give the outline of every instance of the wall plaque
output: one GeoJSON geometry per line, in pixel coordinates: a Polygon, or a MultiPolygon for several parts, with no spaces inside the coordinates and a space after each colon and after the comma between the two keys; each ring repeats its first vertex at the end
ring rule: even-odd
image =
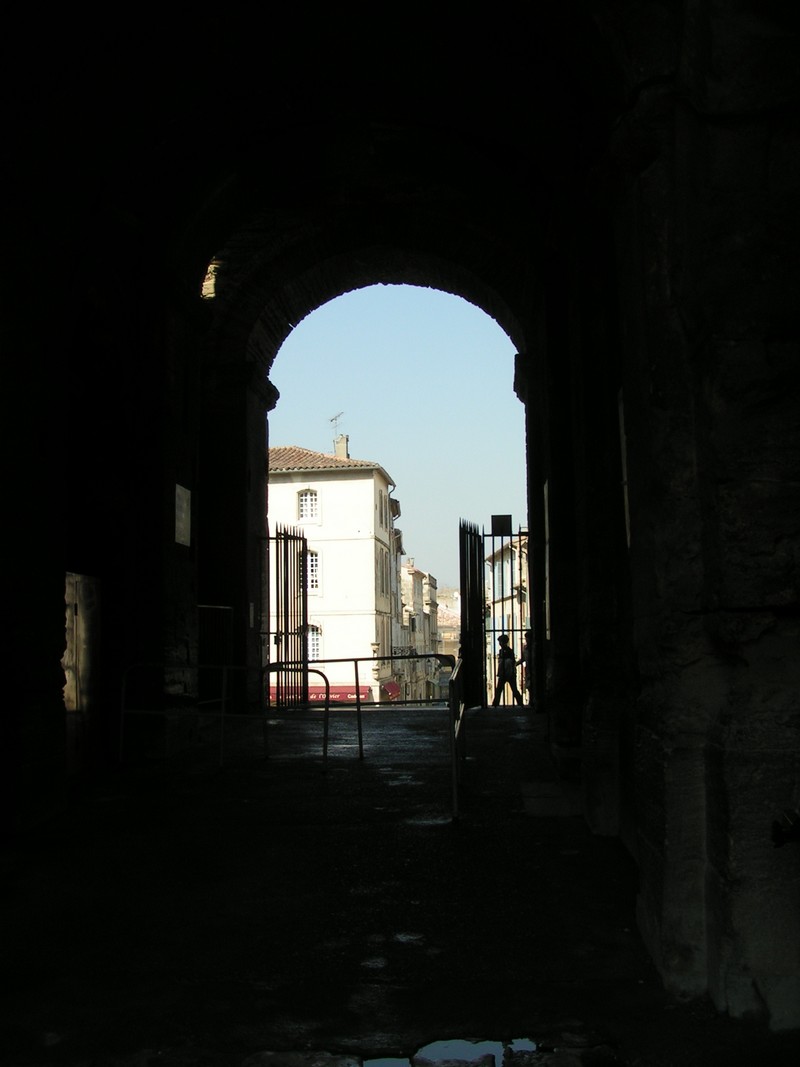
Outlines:
{"type": "Polygon", "coordinates": [[[175,542],[189,547],[191,543],[191,491],[176,483],[175,504],[175,542]]]}

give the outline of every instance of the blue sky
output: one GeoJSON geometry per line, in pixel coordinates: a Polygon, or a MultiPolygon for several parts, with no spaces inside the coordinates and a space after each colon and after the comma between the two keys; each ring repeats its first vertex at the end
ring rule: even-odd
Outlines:
{"type": "Polygon", "coordinates": [[[436,578],[440,587],[458,585],[458,529],[461,518],[489,530],[492,514],[511,514],[514,528],[527,523],[524,439],[524,407],[513,392],[514,346],[498,325],[479,308],[451,294],[421,287],[380,285],[352,291],[322,306],[300,322],[278,352],[270,377],[282,396],[269,416],[270,446],[291,445],[332,453],[335,434],[348,434],[351,457],[378,462],[395,482],[405,554],[436,578]]]}

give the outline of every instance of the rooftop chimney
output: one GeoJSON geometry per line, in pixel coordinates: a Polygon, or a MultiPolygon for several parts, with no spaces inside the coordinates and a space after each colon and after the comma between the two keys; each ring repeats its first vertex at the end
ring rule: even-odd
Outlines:
{"type": "Polygon", "coordinates": [[[335,455],[339,458],[350,458],[349,453],[349,435],[340,434],[334,441],[335,455]]]}

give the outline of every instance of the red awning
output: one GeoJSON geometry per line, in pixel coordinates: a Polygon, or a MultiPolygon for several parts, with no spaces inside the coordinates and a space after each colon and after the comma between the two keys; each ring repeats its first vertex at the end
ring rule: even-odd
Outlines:
{"type": "MultiPolygon", "coordinates": [[[[330,688],[330,702],[356,702],[357,695],[355,686],[332,686],[330,688]]],[[[308,702],[324,703],[326,694],[325,686],[308,686],[308,702]]],[[[360,686],[359,691],[362,702],[371,700],[371,690],[369,686],[360,686]]],[[[283,695],[295,699],[301,699],[300,690],[283,691],[283,695]]],[[[278,698],[278,690],[274,687],[270,687],[270,702],[275,703],[278,698]]]]}
{"type": "Polygon", "coordinates": [[[381,688],[382,690],[390,700],[397,700],[401,691],[400,685],[396,682],[390,681],[388,682],[382,683],[381,688]]]}
{"type": "MultiPolygon", "coordinates": [[[[356,688],[353,686],[338,686],[330,685],[330,698],[331,702],[337,701],[342,702],[350,701],[355,702],[357,698],[356,688]]],[[[308,686],[309,701],[318,702],[325,700],[325,686],[308,686]]],[[[371,699],[371,690],[369,686],[361,686],[358,691],[361,701],[365,701],[371,699]]]]}

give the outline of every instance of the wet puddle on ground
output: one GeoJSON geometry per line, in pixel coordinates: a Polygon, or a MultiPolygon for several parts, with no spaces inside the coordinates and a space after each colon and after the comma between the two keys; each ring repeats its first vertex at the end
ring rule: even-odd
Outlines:
{"type": "Polygon", "coordinates": [[[403,1058],[385,1058],[365,1059],[362,1067],[424,1067],[456,1063],[470,1064],[479,1061],[488,1066],[491,1057],[495,1067],[503,1067],[504,1062],[512,1052],[537,1052],[537,1044],[529,1038],[518,1038],[507,1042],[483,1040],[452,1039],[436,1041],[422,1047],[409,1059],[403,1058]]]}

